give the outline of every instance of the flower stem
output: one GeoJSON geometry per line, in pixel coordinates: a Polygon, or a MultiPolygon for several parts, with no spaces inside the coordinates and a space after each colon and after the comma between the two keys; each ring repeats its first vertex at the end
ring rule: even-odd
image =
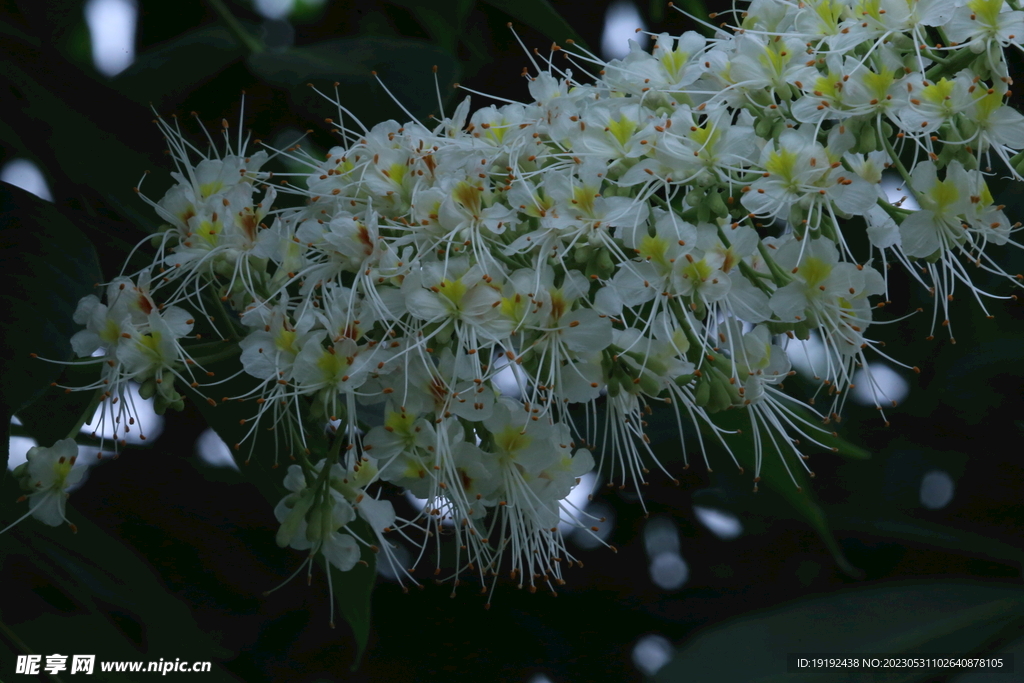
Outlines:
{"type": "Polygon", "coordinates": [[[940,62],[926,71],[925,76],[928,81],[933,83],[944,77],[953,76],[973,62],[978,56],[969,49],[965,49],[957,52],[951,57],[940,62]]]}

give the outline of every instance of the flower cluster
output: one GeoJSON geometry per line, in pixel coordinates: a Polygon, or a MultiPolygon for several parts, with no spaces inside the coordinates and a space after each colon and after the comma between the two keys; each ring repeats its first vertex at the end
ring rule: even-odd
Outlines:
{"type": "MultiPolygon", "coordinates": [[[[1015,281],[990,256],[988,246],[1009,244],[1016,229],[986,186],[996,167],[1020,180],[1024,117],[1007,105],[1010,80],[1002,49],[1024,42],[1024,14],[1002,0],[756,0],[708,37],[659,35],[651,53],[634,44],[627,58],[606,63],[579,48],[557,49],[528,76],[529,101],[470,110],[469,98],[442,121],[361,125],[335,96],[337,145],[321,160],[294,150],[281,152],[309,169],[289,177],[263,171],[267,153],[246,154],[241,138],[223,154],[200,154],[175,127],[161,122],[178,168],[175,186],[154,206],[166,223],[152,269],[109,285],[105,302],[83,300],[75,349],[82,357],[104,348],[104,382],[115,395],[128,379],[153,383],[164,406],[178,402],[173,377],[195,385],[191,319],[230,306],[228,337],[251,384],[249,430],[238,447],[252,449],[259,426],[273,427],[279,452],[300,454],[284,481],[289,494],[277,507],[278,543],[318,554],[342,571],[356,564],[360,544],[389,547],[382,534],[411,529],[378,494],[381,481],[424,499],[428,533],[448,523],[458,539],[456,569],[487,577],[506,567],[522,586],[559,583],[568,555],[558,523],[587,527],[594,521],[566,500],[598,458],[613,484],[639,486],[657,463],[645,432],[645,415],[663,403],[684,432],[702,427],[729,447],[715,416],[728,408],[745,411],[759,451],[766,438],[781,451],[822,447],[823,428],[801,401],[783,392],[780,382],[791,374],[790,341],[816,335],[829,353],[817,378],[834,399],[825,417],[838,413],[855,372],[880,345],[868,336],[876,311],[888,299],[886,270],[897,264],[935,295],[935,322],[947,324],[946,305],[957,287],[991,298],[970,280],[972,267],[1015,281]],[[334,425],[331,450],[316,466],[304,456],[311,423],[334,425]],[[906,196],[894,203],[882,188],[886,175],[895,175],[906,196]],[[303,199],[298,208],[274,207],[286,193],[303,199]],[[356,521],[367,522],[376,538],[361,538],[356,521]]],[[[884,392],[870,379],[879,407],[884,392]]]]}

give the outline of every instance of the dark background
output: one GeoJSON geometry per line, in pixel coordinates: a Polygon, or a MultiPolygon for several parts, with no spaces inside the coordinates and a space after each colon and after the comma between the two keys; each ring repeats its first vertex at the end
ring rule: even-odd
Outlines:
{"type": "MultiPolygon", "coordinates": [[[[1020,446],[1024,431],[1024,307],[1016,300],[992,301],[988,320],[965,292],[954,303],[955,346],[943,330],[928,343],[929,313],[871,330],[895,358],[921,368],[921,374],[902,373],[912,386],[908,399],[881,418],[875,409],[848,402],[839,435],[870,453],[868,461],[811,451],[815,480],[806,500],[818,500],[839,550],[853,568],[845,572],[808,521],[808,512],[777,479],[753,495],[750,474],[739,475],[723,452],[711,452],[714,474],[698,458],[684,472],[677,443],[658,444],[680,486],[655,476],[645,493],[648,514],[675,524],[690,577],[679,590],[662,590],[650,579],[643,509],[627,491],[604,491],[596,499],[615,513],[609,541],[619,550],[569,548],[586,566],[568,570],[558,597],[518,592],[509,580],[500,581],[489,612],[470,581],[450,600],[450,585],[434,586],[428,560],[415,576],[425,585],[406,594],[396,583],[380,578],[374,591],[372,632],[358,671],[349,672],[356,651],[348,625],[328,628],[329,599],[324,574],[317,568],[308,587],[303,576],[264,598],[302,562],[302,553],[277,548],[272,507],[242,473],[203,464],[194,447],[206,424],[194,407],[167,415],[162,437],[91,469],[88,482],[69,499],[71,521],[90,520],[129,555],[78,546],[68,528],[50,530],[31,520],[2,538],[0,680],[13,680],[13,653],[85,653],[91,633],[111,629],[125,642],[94,650],[99,658],[155,658],[212,659],[220,668],[203,680],[276,681],[530,681],[538,673],[553,681],[643,681],[633,650],[643,636],[660,635],[683,655],[702,633],[758,618],[768,608],[795,613],[807,599],[868,587],[892,590],[891,619],[912,625],[926,614],[897,599],[904,587],[933,587],[937,595],[968,596],[976,584],[1007,588],[1011,600],[1020,598],[1023,484],[1020,446]],[[919,495],[922,477],[931,470],[945,471],[956,484],[951,502],[937,511],[924,508],[919,495]],[[696,519],[694,504],[734,513],[743,525],[742,536],[723,541],[696,519]],[[135,586],[142,571],[176,608],[152,611],[144,599],[118,596],[118,587],[135,586]]],[[[302,89],[272,81],[243,61],[208,4],[140,0],[138,57],[198,27],[213,32],[157,64],[110,81],[92,71],[80,2],[36,2],[3,2],[3,61],[18,68],[0,78],[0,164],[19,156],[41,165],[58,204],[79,217],[99,252],[105,278],[116,276],[124,256],[114,242],[138,240],[141,217],[156,218],[129,190],[148,167],[147,194],[157,199],[170,181],[149,101],[161,115],[196,113],[212,130],[223,117],[237,125],[239,92],[246,90],[246,127],[275,144],[311,127],[305,147],[324,150],[332,143],[321,120],[335,112],[302,89]],[[113,141],[134,153],[135,168],[111,152],[113,141]]],[[[444,31],[414,12],[415,2],[328,2],[323,8],[271,25],[242,3],[227,3],[231,13],[272,41],[293,32],[294,46],[315,46],[342,36],[415,37],[429,42],[452,73],[438,72],[446,93],[456,79],[472,89],[520,101],[529,95],[519,74],[529,61],[504,25],[511,20],[526,45],[546,50],[552,39],[491,4],[469,3],[459,26],[444,31]]],[[[375,51],[382,76],[418,116],[436,112],[429,64],[375,51]]],[[[1023,634],[1020,602],[986,622],[966,622],[980,639],[943,642],[954,652],[1006,651],[1023,634]]],[[[701,674],[668,665],[665,680],[753,680],[724,661],[761,652],[762,644],[742,640],[703,654],[701,674]]],[[[554,1],[550,4],[594,50],[599,49],[606,3],[554,1]]],[[[364,77],[347,96],[366,124],[401,115],[379,87],[364,77]]],[[[888,320],[933,303],[894,269],[888,320]]],[[[664,7],[640,6],[649,28],[677,33],[695,28],[689,19],[664,7]]],[[[851,642],[865,643],[878,624],[853,612],[836,614],[851,642]]],[[[999,258],[1010,273],[1024,270],[1019,250],[1007,248],[999,258]]],[[[1000,184],[1008,214],[1020,216],[1017,189],[1000,184]]],[[[0,501],[3,524],[24,512],[10,495],[0,501]]],[[[1006,284],[979,276],[978,281],[1000,296],[1012,294],[1006,284]]],[[[758,672],[783,675],[780,663],[767,660],[758,672]]],[[[904,680],[954,680],[954,675],[924,675],[904,680]]],[[[312,70],[321,85],[329,88],[330,76],[312,70]]],[[[197,141],[199,128],[185,124],[197,141]]]]}

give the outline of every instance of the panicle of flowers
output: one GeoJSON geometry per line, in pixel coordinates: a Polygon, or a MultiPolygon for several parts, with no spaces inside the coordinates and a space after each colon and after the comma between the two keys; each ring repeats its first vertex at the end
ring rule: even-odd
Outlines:
{"type": "MultiPolygon", "coordinates": [[[[299,457],[284,479],[289,494],[278,504],[279,540],[345,571],[356,565],[362,545],[389,551],[387,532],[427,545],[455,533],[455,585],[467,570],[491,585],[502,568],[522,587],[556,586],[573,560],[562,539],[559,523],[589,530],[596,520],[568,502],[568,494],[597,463],[613,485],[640,488],[652,467],[662,470],[646,434],[647,418],[659,405],[704,446],[708,434],[729,449],[730,433],[715,422],[722,410],[744,410],[755,440],[755,483],[765,443],[806,469],[806,450],[827,449],[825,423],[837,417],[855,373],[873,353],[908,368],[868,335],[889,295],[888,269],[900,265],[935,297],[932,327],[948,324],[948,302],[959,288],[977,299],[1005,298],[1022,277],[1006,274],[988,247],[1012,245],[1018,228],[995,202],[986,181],[999,171],[1024,180],[1024,117],[1007,104],[1011,80],[1003,52],[1024,42],[1024,13],[1003,0],[756,1],[719,17],[712,34],[657,35],[651,53],[632,43],[628,56],[607,63],[577,46],[556,48],[527,75],[530,100],[471,109],[468,96],[449,118],[363,126],[334,91],[336,146],[321,160],[294,148],[275,152],[309,169],[292,175],[264,173],[268,152],[248,153],[241,135],[223,154],[194,148],[174,125],[159,121],[178,167],[173,188],[153,206],[167,223],[152,269],[108,285],[106,302],[83,300],[75,349],[81,357],[103,348],[103,386],[153,380],[166,405],[175,405],[174,377],[203,389],[191,372],[213,352],[191,328],[191,316],[221,320],[253,388],[237,397],[254,405],[245,436],[251,457],[259,426],[274,430],[275,452],[299,457]],[[790,342],[814,334],[827,350],[825,370],[814,377],[833,402],[821,415],[781,388],[792,371],[790,342]],[[401,520],[378,493],[387,486],[404,489],[427,502],[419,519],[401,520]],[[308,459],[310,424],[333,423],[331,452],[315,465],[308,459]],[[1007,280],[991,293],[971,280],[979,269],[1007,280]],[[882,187],[892,175],[905,198],[892,202],[882,187]],[[865,230],[869,253],[857,253],[853,230],[865,230]],[[286,195],[302,200],[296,209],[273,206],[286,195]]],[[[887,399],[868,375],[879,409],[887,399]]]]}

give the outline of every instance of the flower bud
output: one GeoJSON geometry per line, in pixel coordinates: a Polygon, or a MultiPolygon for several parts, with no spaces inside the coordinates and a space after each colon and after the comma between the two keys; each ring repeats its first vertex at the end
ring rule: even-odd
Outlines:
{"type": "Polygon", "coordinates": [[[157,391],[157,385],[154,378],[150,378],[141,383],[139,390],[139,394],[143,400],[147,400],[153,397],[157,391]]]}
{"type": "Polygon", "coordinates": [[[276,541],[279,547],[285,547],[291,544],[314,500],[314,496],[312,492],[307,489],[298,494],[298,497],[293,506],[278,530],[276,537],[276,541]]]}

